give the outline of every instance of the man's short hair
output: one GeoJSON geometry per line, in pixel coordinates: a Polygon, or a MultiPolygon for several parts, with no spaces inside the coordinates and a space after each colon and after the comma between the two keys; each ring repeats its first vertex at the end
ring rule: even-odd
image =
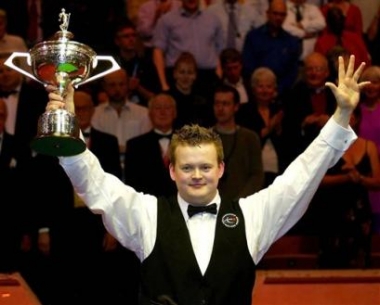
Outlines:
{"type": "Polygon", "coordinates": [[[185,125],[174,133],[171,140],[169,150],[169,155],[170,161],[174,166],[176,161],[175,154],[177,147],[182,146],[199,146],[203,144],[212,144],[215,146],[217,154],[217,160],[218,164],[223,163],[224,156],[222,142],[219,135],[211,128],[202,127],[196,124],[190,125],[185,125]]]}

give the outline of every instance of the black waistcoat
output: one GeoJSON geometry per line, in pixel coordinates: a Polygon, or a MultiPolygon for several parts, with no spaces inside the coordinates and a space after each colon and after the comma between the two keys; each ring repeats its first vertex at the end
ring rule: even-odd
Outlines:
{"type": "Polygon", "coordinates": [[[218,212],[214,244],[210,262],[204,275],[200,272],[191,243],[190,236],[177,201],[173,199],[169,200],[160,198],[158,202],[158,218],[156,243],[151,254],[142,264],[142,304],[166,304],[189,305],[251,305],[252,291],[255,279],[255,265],[248,251],[243,214],[237,202],[223,201],[218,212]],[[236,220],[236,216],[238,220],[237,226],[233,226],[236,221],[228,222],[228,220],[236,220]],[[175,302],[164,302],[165,298],[175,302]]]}

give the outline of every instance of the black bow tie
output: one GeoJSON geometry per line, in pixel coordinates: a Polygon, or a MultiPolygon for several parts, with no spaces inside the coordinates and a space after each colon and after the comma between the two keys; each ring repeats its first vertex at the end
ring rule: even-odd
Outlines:
{"type": "Polygon", "coordinates": [[[159,140],[163,138],[169,139],[170,140],[172,136],[172,134],[163,134],[155,133],[158,139],[159,140]]]}
{"type": "Polygon", "coordinates": [[[16,90],[11,90],[9,91],[0,91],[0,97],[2,98],[6,98],[13,94],[15,94],[19,92],[16,90]]]}
{"type": "Polygon", "coordinates": [[[196,214],[205,212],[207,213],[216,214],[217,212],[217,207],[216,203],[211,204],[206,206],[197,206],[189,205],[187,211],[190,218],[196,214]]]}
{"type": "Polygon", "coordinates": [[[83,136],[86,138],[90,137],[90,132],[82,132],[83,136]]]}

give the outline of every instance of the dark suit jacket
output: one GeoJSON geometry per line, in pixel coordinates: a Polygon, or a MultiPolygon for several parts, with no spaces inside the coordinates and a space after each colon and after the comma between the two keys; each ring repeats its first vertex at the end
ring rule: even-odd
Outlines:
{"type": "Polygon", "coordinates": [[[151,131],[142,135],[129,140],[126,145],[125,163],[124,167],[125,173],[125,183],[133,187],[138,191],[158,196],[162,195],[166,196],[176,194],[176,188],[174,183],[171,179],[169,173],[169,169],[165,167],[162,157],[161,150],[158,137],[154,131],[151,131]]]}
{"type": "Polygon", "coordinates": [[[105,171],[112,174],[121,179],[122,177],[122,170],[120,162],[119,149],[118,142],[116,137],[110,134],[99,131],[94,128],[91,128],[90,137],[90,145],[89,149],[97,156],[102,166],[105,171]]]}
{"type": "Polygon", "coordinates": [[[20,192],[16,184],[17,180],[17,174],[15,150],[15,141],[13,136],[5,132],[4,131],[0,153],[0,187],[1,191],[0,198],[0,238],[1,242],[0,259],[0,272],[9,272],[17,270],[17,262],[16,258],[18,253],[21,237],[21,225],[19,211],[20,207],[18,204],[19,200],[17,198],[20,192]],[[16,163],[11,166],[11,162],[15,162],[16,163]]]}
{"type": "MultiPolygon", "coordinates": [[[[313,109],[311,99],[313,93],[313,89],[310,89],[304,81],[301,81],[296,84],[288,94],[284,96],[283,103],[284,107],[283,130],[283,138],[285,151],[284,152],[287,165],[307,147],[317,135],[321,128],[313,128],[313,126],[306,129],[302,129],[302,123],[305,117],[313,113],[313,109]]],[[[325,87],[326,107],[326,114],[331,116],[336,108],[336,102],[331,90],[325,87]]]]}
{"type": "Polygon", "coordinates": [[[16,142],[17,155],[20,166],[24,166],[26,162],[30,162],[32,155],[32,151],[30,145],[32,140],[36,137],[39,117],[44,113],[46,105],[48,101],[48,95],[43,86],[35,82],[28,83],[24,82],[21,86],[19,94],[16,118],[15,134],[16,142]]]}

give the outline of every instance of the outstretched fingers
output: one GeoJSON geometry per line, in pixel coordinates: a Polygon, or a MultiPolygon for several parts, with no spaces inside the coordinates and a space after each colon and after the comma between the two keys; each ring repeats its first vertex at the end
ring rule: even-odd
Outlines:
{"type": "MultiPolygon", "coordinates": [[[[348,64],[347,68],[347,72],[346,70],[344,77],[352,78],[352,77],[354,74],[355,61],[355,57],[354,55],[350,55],[348,64]]],[[[343,57],[341,57],[342,63],[340,63],[343,67],[343,72],[344,70],[344,62],[343,57]]]]}

